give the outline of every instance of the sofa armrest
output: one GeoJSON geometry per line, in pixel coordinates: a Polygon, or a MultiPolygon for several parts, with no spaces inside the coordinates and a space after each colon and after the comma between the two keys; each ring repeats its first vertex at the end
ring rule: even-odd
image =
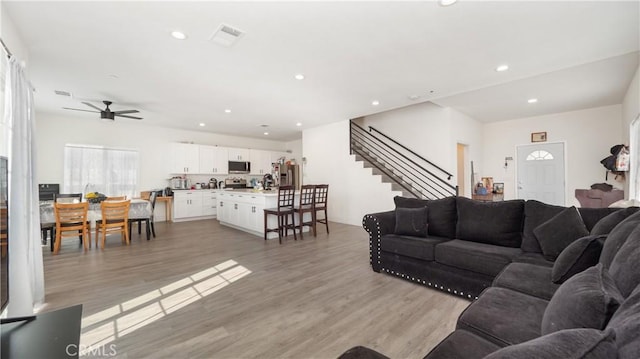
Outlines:
{"type": "Polygon", "coordinates": [[[380,261],[380,240],[381,236],[394,232],[395,228],[395,210],[392,211],[368,214],[363,217],[363,227],[369,234],[370,263],[374,271],[379,272],[381,268],[380,261]]]}

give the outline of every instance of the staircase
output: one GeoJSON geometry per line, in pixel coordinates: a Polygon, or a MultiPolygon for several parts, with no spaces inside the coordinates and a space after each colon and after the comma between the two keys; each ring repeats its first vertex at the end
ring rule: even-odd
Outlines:
{"type": "Polygon", "coordinates": [[[453,175],[371,126],[367,130],[352,120],[350,124],[350,148],[351,154],[355,155],[356,161],[364,162],[364,168],[372,168],[373,174],[381,176],[383,182],[390,183],[393,191],[401,191],[404,197],[412,197],[424,199],[435,199],[458,195],[458,188],[449,183],[453,175]]]}

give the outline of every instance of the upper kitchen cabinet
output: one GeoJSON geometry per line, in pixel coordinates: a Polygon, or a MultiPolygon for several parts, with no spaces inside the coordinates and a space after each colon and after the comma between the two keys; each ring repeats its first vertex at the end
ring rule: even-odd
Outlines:
{"type": "Polygon", "coordinates": [[[250,174],[255,175],[263,175],[271,172],[271,151],[257,150],[251,149],[250,152],[251,170],[250,174]]]}
{"type": "Polygon", "coordinates": [[[285,161],[290,158],[290,153],[289,153],[282,151],[283,152],[277,151],[271,151],[270,154],[271,156],[270,161],[271,163],[275,163],[279,161],[281,159],[279,158],[284,158],[285,161]]]}
{"type": "Polygon", "coordinates": [[[228,157],[229,159],[228,149],[223,147],[200,145],[199,148],[199,169],[201,174],[212,174],[217,175],[228,174],[228,157]]]}
{"type": "Polygon", "coordinates": [[[199,146],[197,145],[182,143],[171,143],[170,146],[171,157],[170,162],[171,166],[170,169],[170,173],[178,174],[195,173],[199,173],[199,146]]]}
{"type": "Polygon", "coordinates": [[[228,148],[228,161],[250,161],[250,151],[249,149],[241,148],[228,148]]]}

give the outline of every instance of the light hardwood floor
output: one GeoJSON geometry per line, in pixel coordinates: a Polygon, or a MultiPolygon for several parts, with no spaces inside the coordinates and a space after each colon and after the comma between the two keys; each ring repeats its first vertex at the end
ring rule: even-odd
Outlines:
{"type": "Polygon", "coordinates": [[[330,223],[331,235],[321,228],[316,238],[306,235],[303,240],[294,241],[291,235],[279,245],[277,239],[266,242],[261,238],[219,225],[215,220],[156,224],[157,238],[147,241],[136,233],[132,234],[131,246],[122,245],[118,236],[108,237],[104,252],[94,246],[85,254],[76,239],[67,239],[56,257],[43,246],[46,290],[46,311],[77,304],[84,304],[81,345],[103,346],[104,353],[130,358],[334,358],[353,345],[365,345],[393,358],[421,358],[455,327],[455,320],[470,302],[387,275],[373,272],[368,262],[368,236],[361,227],[330,223]]]}

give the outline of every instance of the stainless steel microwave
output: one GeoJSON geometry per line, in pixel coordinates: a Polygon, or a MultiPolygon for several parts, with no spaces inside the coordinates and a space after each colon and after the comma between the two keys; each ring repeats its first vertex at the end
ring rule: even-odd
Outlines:
{"type": "Polygon", "coordinates": [[[250,173],[250,162],[246,161],[228,161],[228,172],[231,174],[246,174],[250,173]]]}

